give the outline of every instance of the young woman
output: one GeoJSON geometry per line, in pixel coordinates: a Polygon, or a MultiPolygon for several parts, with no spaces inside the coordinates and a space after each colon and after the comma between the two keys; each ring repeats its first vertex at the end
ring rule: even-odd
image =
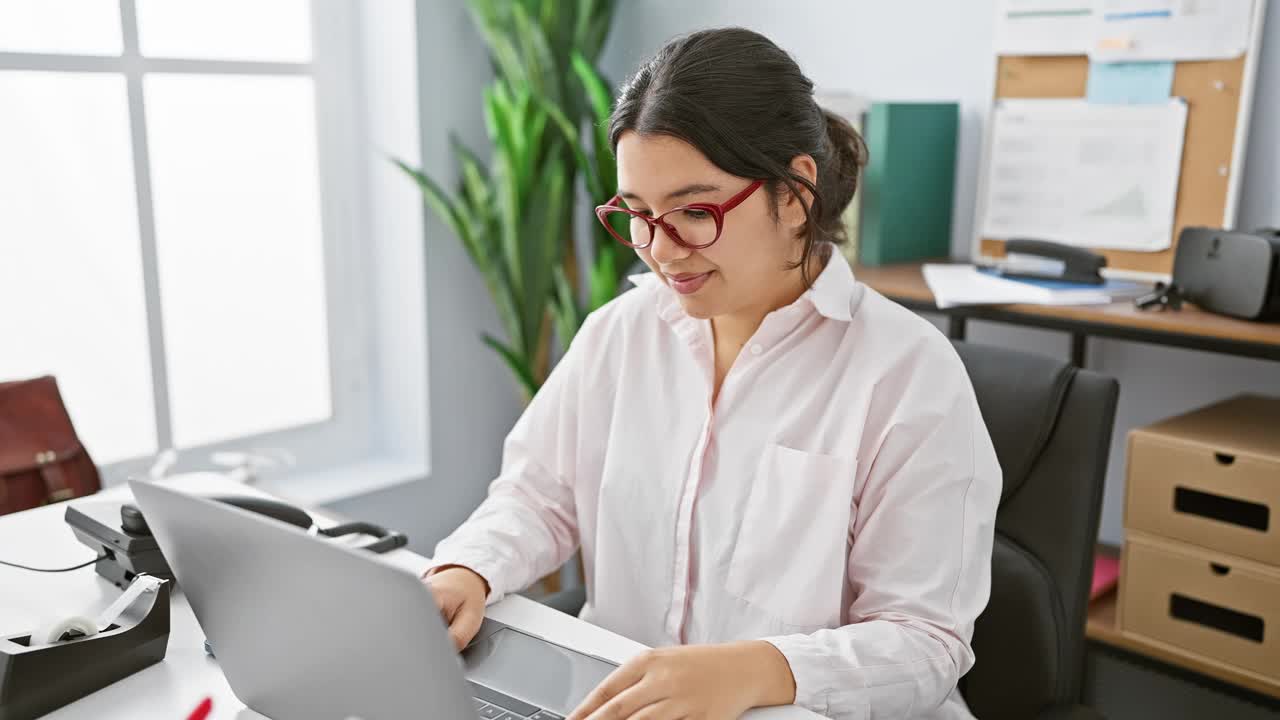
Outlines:
{"type": "Polygon", "coordinates": [[[974,621],[986,604],[1000,470],[964,368],[946,338],[923,320],[858,283],[835,244],[844,240],[840,217],[855,189],[865,148],[849,124],[815,105],[812,84],[788,55],[763,36],[741,28],[697,32],[670,42],[623,86],[609,128],[618,163],[617,197],[597,214],[652,269],[631,290],[593,314],[506,440],[502,471],[476,514],[439,546],[427,580],[460,647],[475,635],[486,605],[556,569],[581,547],[588,591],[582,618],[656,648],[615,671],[570,717],[619,719],[732,718],[752,707],[795,703],[835,718],[970,718],[956,682],[975,662],[970,642],[974,621]]]}

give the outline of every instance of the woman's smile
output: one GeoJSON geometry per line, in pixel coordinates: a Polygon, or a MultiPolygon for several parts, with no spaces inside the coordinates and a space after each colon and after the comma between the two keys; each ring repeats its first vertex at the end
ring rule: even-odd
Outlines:
{"type": "Polygon", "coordinates": [[[714,271],[710,271],[702,273],[684,273],[673,275],[664,273],[670,286],[678,292],[685,295],[693,294],[703,287],[706,281],[710,279],[714,271]]]}

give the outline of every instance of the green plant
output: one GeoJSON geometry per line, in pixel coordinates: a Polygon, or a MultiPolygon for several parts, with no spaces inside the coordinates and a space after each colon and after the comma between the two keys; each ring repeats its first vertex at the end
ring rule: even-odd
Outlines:
{"type": "MultiPolygon", "coordinates": [[[[587,116],[591,122],[586,142],[588,149],[584,150],[578,141],[577,127],[562,114],[552,113],[574,153],[574,158],[587,190],[593,207],[607,202],[614,194],[612,189],[616,181],[616,163],[608,137],[608,120],[612,106],[612,98],[607,83],[599,72],[579,53],[570,57],[574,74],[581,86],[588,103],[587,116]]],[[[616,296],[623,279],[634,259],[632,251],[614,240],[602,225],[591,222],[593,257],[587,272],[587,293],[585,305],[578,301],[570,278],[563,271],[556,274],[556,293],[552,306],[558,335],[565,349],[589,312],[594,311],[616,296]]]]}
{"type": "Polygon", "coordinates": [[[420,185],[427,203],[460,239],[467,253],[482,276],[505,329],[506,341],[485,334],[482,341],[500,354],[530,398],[545,378],[547,305],[564,247],[562,236],[571,218],[572,172],[564,160],[562,136],[548,124],[548,114],[527,90],[513,97],[502,84],[496,84],[485,93],[485,120],[494,144],[492,167],[486,167],[472,152],[456,141],[454,147],[462,168],[459,192],[450,194],[421,171],[396,161],[420,185]]]}
{"type": "Polygon", "coordinates": [[[492,146],[488,166],[456,139],[453,144],[461,172],[456,192],[450,192],[420,170],[396,159],[396,163],[419,184],[428,205],[458,237],[485,282],[502,322],[505,339],[485,335],[482,340],[503,358],[529,399],[549,374],[552,334],[566,348],[587,314],[615,296],[625,269],[624,249],[597,226],[589,257],[580,259],[573,246],[574,198],[580,176],[594,205],[607,201],[616,171],[605,126],[612,103],[608,85],[593,64],[606,38],[614,7],[613,0],[469,0],[470,11],[488,46],[497,77],[484,94],[485,128],[492,146]],[[577,291],[581,266],[587,266],[585,298],[577,291]]]}

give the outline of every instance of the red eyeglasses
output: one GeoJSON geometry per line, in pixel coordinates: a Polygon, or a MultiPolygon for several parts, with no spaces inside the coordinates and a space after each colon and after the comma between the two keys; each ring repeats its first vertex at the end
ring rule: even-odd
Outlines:
{"type": "Polygon", "coordinates": [[[723,204],[709,203],[693,203],[672,209],[655,218],[619,205],[621,198],[616,195],[606,204],[595,207],[595,213],[600,221],[615,239],[631,248],[644,249],[652,244],[656,230],[660,226],[673,241],[686,248],[696,250],[704,249],[715,243],[721,235],[725,215],[744,201],[765,183],[761,180],[757,180],[723,204]]]}

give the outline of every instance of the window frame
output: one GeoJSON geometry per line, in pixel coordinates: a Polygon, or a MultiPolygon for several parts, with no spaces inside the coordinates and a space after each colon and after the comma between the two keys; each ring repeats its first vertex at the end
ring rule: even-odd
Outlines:
{"type": "MultiPolygon", "coordinates": [[[[313,78],[315,90],[326,314],[329,345],[331,414],[328,420],[182,449],[174,472],[208,468],[211,453],[221,450],[284,449],[295,458],[296,465],[275,475],[286,478],[329,473],[344,466],[391,466],[396,476],[421,476],[427,467],[425,442],[393,457],[384,451],[378,433],[426,414],[425,398],[406,397],[398,408],[375,388],[372,375],[378,343],[373,315],[379,302],[374,284],[366,281],[374,263],[365,242],[376,233],[369,205],[367,182],[372,171],[367,157],[370,120],[362,110],[368,79],[361,30],[373,13],[342,0],[311,0],[312,61],[302,63],[199,59],[148,58],[140,55],[135,0],[119,0],[123,48],[120,56],[0,52],[0,72],[12,70],[113,74],[125,77],[135,186],[158,452],[173,444],[158,272],[143,80],[147,74],[163,73],[270,76],[305,75],[313,78]]],[[[145,473],[155,459],[150,455],[106,464],[101,468],[107,485],[145,473]]],[[[367,486],[388,482],[385,478],[369,477],[367,486]]],[[[420,276],[415,291],[424,293],[420,276]]]]}

